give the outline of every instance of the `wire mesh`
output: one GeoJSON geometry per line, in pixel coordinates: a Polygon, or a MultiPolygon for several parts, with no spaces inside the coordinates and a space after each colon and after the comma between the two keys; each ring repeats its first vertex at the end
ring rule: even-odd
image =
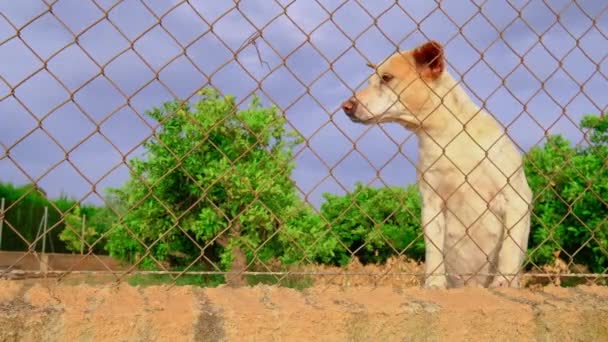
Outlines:
{"type": "Polygon", "coordinates": [[[439,40],[445,49],[447,69],[472,100],[496,117],[526,157],[526,173],[533,192],[531,232],[521,273],[538,281],[603,283],[608,265],[608,244],[606,170],[605,100],[608,28],[608,6],[595,1],[466,1],[459,3],[392,1],[369,2],[355,1],[147,1],[141,0],[72,2],[61,0],[0,4],[0,102],[1,134],[0,179],[3,183],[0,227],[1,273],[3,277],[72,276],[84,273],[119,280],[153,275],[171,282],[250,284],[264,282],[305,286],[315,283],[371,283],[420,284],[424,276],[424,239],[419,194],[414,188],[417,156],[417,135],[394,125],[359,126],[349,121],[339,105],[357,92],[373,73],[364,64],[374,65],[396,51],[411,49],[428,40],[439,40]],[[291,144],[284,130],[294,132],[302,140],[291,144]],[[567,138],[548,137],[560,133],[567,138]]]}

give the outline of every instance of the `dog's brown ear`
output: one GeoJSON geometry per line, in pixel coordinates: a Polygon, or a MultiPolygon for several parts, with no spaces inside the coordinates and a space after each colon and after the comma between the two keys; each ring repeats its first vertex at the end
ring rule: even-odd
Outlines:
{"type": "Polygon", "coordinates": [[[416,62],[419,71],[422,77],[433,80],[440,76],[445,68],[445,64],[443,48],[441,44],[435,41],[430,41],[423,44],[413,50],[413,56],[416,62]]]}

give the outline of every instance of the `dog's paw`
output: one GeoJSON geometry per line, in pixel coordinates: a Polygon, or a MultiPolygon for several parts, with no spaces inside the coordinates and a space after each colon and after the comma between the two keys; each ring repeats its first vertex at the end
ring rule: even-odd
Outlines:
{"type": "Polygon", "coordinates": [[[427,278],[425,282],[423,287],[429,289],[446,289],[447,287],[447,280],[445,276],[432,276],[428,278],[427,278]]]}

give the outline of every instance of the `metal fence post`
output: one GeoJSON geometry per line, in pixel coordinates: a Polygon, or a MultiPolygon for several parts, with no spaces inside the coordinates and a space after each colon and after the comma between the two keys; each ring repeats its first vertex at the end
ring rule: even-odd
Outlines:
{"type": "Polygon", "coordinates": [[[5,212],[4,214],[5,202],[5,198],[3,197],[0,201],[0,250],[2,250],[2,244],[3,232],[4,218],[5,212]]]}
{"type": "Polygon", "coordinates": [[[44,274],[46,274],[48,270],[48,254],[47,256],[45,252],[46,246],[46,237],[48,226],[48,208],[46,205],[44,208],[43,220],[42,225],[43,225],[42,240],[41,260],[40,263],[40,271],[44,274]]]}
{"type": "Polygon", "coordinates": [[[81,243],[80,254],[82,255],[84,251],[85,237],[85,229],[86,215],[83,214],[82,216],[81,227],[81,236],[82,238],[81,243]]]}

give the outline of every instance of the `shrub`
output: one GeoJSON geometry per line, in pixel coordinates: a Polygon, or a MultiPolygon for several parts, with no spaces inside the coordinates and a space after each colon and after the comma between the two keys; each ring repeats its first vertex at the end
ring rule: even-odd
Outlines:
{"type": "MultiPolygon", "coordinates": [[[[250,263],[282,256],[289,237],[281,234],[294,229],[280,229],[295,221],[291,218],[299,214],[302,206],[290,177],[292,169],[292,148],[301,141],[284,127],[285,120],[275,107],[262,108],[257,98],[245,110],[239,110],[232,96],[221,97],[215,90],[207,89],[199,94],[203,97],[194,105],[173,101],[146,113],[161,124],[158,132],[144,144],[147,157],[133,160],[131,178],[123,188],[114,191],[126,209],[124,219],[110,235],[106,249],[114,256],[135,262],[144,257],[144,267],[158,267],[157,261],[171,267],[186,267],[193,263],[214,265],[223,270],[243,271],[250,263]]],[[[287,259],[296,260],[295,249],[291,249],[287,259]]],[[[242,282],[241,276],[231,281],[242,282]]]]}
{"type": "Polygon", "coordinates": [[[529,251],[530,260],[538,265],[550,263],[554,258],[553,252],[559,250],[566,253],[561,255],[576,263],[585,265],[595,272],[604,272],[608,266],[608,225],[605,221],[608,217],[608,170],[607,166],[608,156],[608,119],[604,116],[599,117],[588,115],[581,122],[581,127],[588,129],[589,145],[573,147],[562,135],[550,136],[544,146],[531,148],[525,159],[525,170],[534,195],[534,204],[529,251]]]}
{"type": "Polygon", "coordinates": [[[325,218],[331,227],[331,232],[324,243],[332,247],[333,251],[332,258],[325,260],[335,264],[345,265],[350,261],[351,251],[362,263],[379,262],[384,262],[391,256],[402,252],[409,257],[418,260],[422,260],[424,256],[424,242],[420,222],[420,196],[415,185],[404,188],[393,187],[373,188],[358,183],[354,191],[344,196],[324,194],[326,201],[321,207],[321,216],[325,218]]]}

